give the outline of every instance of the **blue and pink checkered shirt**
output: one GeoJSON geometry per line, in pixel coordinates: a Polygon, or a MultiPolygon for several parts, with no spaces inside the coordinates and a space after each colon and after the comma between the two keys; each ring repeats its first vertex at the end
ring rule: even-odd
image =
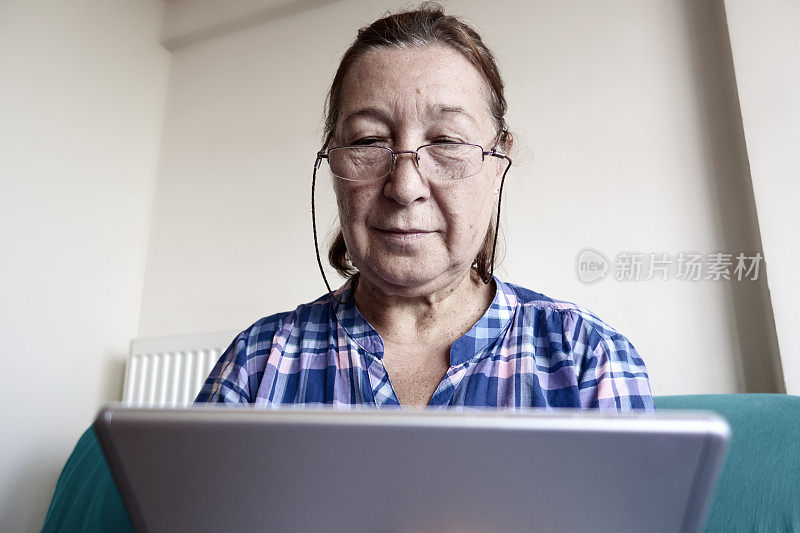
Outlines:
{"type": "MultiPolygon", "coordinates": [[[[471,329],[450,347],[450,367],[430,400],[429,407],[594,408],[615,410],[654,409],[645,363],[628,340],[589,311],[573,304],[556,300],[515,285],[495,280],[497,289],[492,305],[471,329]]],[[[261,319],[237,336],[215,365],[195,402],[250,403],[271,408],[289,404],[350,406],[397,407],[399,403],[382,360],[385,345],[377,332],[361,315],[350,295],[350,280],[335,292],[336,300],[329,294],[293,310],[261,319]]]]}

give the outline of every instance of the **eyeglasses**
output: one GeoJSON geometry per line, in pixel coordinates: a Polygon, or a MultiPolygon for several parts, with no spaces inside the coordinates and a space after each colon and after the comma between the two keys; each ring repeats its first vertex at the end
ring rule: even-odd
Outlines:
{"type": "Polygon", "coordinates": [[[399,154],[411,154],[414,162],[421,175],[426,178],[445,181],[462,179],[477,174],[481,169],[486,156],[498,157],[510,161],[507,156],[493,149],[487,151],[481,146],[476,144],[455,142],[424,144],[415,150],[395,150],[381,146],[359,145],[336,147],[317,153],[317,169],[322,159],[327,159],[333,175],[343,180],[360,182],[377,180],[387,176],[394,170],[399,154]]]}

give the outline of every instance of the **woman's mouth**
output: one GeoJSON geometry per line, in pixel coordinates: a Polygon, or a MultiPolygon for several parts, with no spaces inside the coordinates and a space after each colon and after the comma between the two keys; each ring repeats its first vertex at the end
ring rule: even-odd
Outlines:
{"type": "Polygon", "coordinates": [[[403,228],[391,227],[389,228],[375,228],[378,233],[387,238],[399,242],[412,242],[427,237],[434,232],[417,228],[403,228]]]}

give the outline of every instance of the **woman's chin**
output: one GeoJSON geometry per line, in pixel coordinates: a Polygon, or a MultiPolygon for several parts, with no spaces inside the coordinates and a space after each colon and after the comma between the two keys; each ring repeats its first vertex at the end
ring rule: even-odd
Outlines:
{"type": "Polygon", "coordinates": [[[414,268],[398,268],[398,265],[387,265],[387,268],[379,268],[374,265],[370,268],[361,270],[361,277],[371,284],[376,286],[384,293],[410,297],[414,296],[429,295],[433,292],[443,289],[460,280],[462,276],[455,275],[452,271],[442,269],[430,268],[435,265],[419,265],[414,268]]]}

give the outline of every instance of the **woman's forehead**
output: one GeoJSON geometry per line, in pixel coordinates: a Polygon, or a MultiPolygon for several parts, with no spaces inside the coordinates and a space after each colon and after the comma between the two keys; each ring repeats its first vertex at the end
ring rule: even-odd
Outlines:
{"type": "Polygon", "coordinates": [[[342,108],[339,115],[341,125],[361,119],[369,119],[389,122],[411,114],[416,119],[457,121],[481,128],[492,121],[489,113],[486,82],[476,68],[460,53],[450,48],[441,46],[406,48],[384,48],[368,52],[353,64],[344,79],[342,95],[342,108]]]}

